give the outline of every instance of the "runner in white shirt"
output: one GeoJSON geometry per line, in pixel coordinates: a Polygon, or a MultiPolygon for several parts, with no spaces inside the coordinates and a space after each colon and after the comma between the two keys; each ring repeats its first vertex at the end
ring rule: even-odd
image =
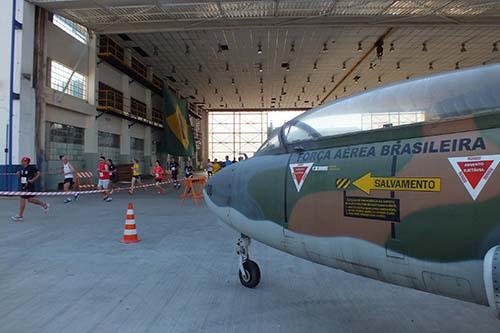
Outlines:
{"type": "MultiPolygon", "coordinates": [[[[64,192],[68,192],[71,188],[75,189],[75,182],[74,182],[76,171],[70,163],[65,155],[60,155],[60,159],[63,163],[63,169],[62,171],[64,176],[64,180],[63,184],[64,192]]],[[[64,201],[64,203],[69,203],[73,201],[72,197],[67,197],[64,201]]],[[[74,200],[78,200],[79,194],[75,194],[74,196],[74,200]]]]}

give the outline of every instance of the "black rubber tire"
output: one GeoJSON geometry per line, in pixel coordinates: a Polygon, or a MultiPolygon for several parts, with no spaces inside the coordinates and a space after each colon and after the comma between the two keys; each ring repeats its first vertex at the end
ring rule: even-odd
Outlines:
{"type": "Polygon", "coordinates": [[[242,285],[248,288],[254,288],[259,284],[261,276],[260,270],[258,265],[254,261],[248,260],[243,263],[243,267],[246,273],[247,273],[248,278],[246,281],[243,277],[240,271],[239,272],[239,278],[242,285]]]}

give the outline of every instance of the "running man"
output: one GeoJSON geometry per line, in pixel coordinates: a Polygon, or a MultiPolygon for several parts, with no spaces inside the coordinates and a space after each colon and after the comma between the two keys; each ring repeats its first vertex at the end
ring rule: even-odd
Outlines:
{"type": "Polygon", "coordinates": [[[109,193],[108,189],[110,181],[109,167],[104,156],[101,156],[99,160],[98,170],[99,174],[98,188],[101,190],[105,190],[105,192],[103,192],[103,200],[107,202],[111,202],[112,200],[109,193]]]}
{"type": "Polygon", "coordinates": [[[118,179],[117,174],[117,169],[112,160],[113,159],[108,159],[107,162],[109,170],[110,176],[110,182],[109,186],[110,190],[110,194],[112,194],[115,187],[114,184],[118,179]]]}
{"type": "Polygon", "coordinates": [[[136,183],[141,184],[142,184],[140,177],[140,167],[139,162],[137,159],[133,159],[133,164],[131,168],[132,172],[131,187],[129,191],[129,194],[133,195],[134,188],[136,184],[136,183]]]}
{"type": "Polygon", "coordinates": [[[185,163],[185,169],[184,167],[185,174],[185,178],[193,178],[193,169],[189,160],[186,160],[185,163]]]}
{"type": "Polygon", "coordinates": [[[161,181],[162,183],[164,179],[164,171],[159,160],[156,160],[155,167],[153,168],[153,172],[155,183],[156,186],[158,190],[158,194],[162,194],[165,192],[163,188],[160,185],[161,181]]]}
{"type": "MultiPolygon", "coordinates": [[[[76,170],[69,162],[68,158],[64,155],[60,155],[59,157],[63,164],[62,172],[64,177],[63,188],[64,192],[68,192],[71,189],[76,190],[75,187],[76,184],[74,180],[75,179],[74,175],[76,174],[76,170]]],[[[64,203],[69,203],[73,201],[73,198],[69,197],[67,197],[64,201],[64,203]]],[[[78,200],[79,196],[78,192],[77,194],[74,195],[74,201],[78,200]]]]}
{"type": "MultiPolygon", "coordinates": [[[[23,157],[21,161],[22,169],[16,173],[20,181],[19,185],[20,191],[27,192],[34,192],[34,183],[40,176],[40,172],[36,166],[30,164],[30,157],[23,157]]],[[[13,221],[19,222],[23,221],[23,218],[26,205],[26,202],[41,206],[45,214],[48,214],[49,208],[49,204],[40,200],[36,199],[34,195],[24,195],[20,196],[19,207],[19,214],[11,217],[13,221]]]]}
{"type": "Polygon", "coordinates": [[[214,159],[213,168],[213,173],[216,174],[221,168],[220,164],[217,159],[214,159]]]}
{"type": "Polygon", "coordinates": [[[207,171],[208,177],[209,179],[212,175],[213,177],[214,165],[210,160],[209,158],[208,160],[207,167],[207,171]]]}
{"type": "Polygon", "coordinates": [[[171,177],[172,177],[174,184],[173,182],[174,188],[180,189],[181,185],[178,181],[178,173],[179,165],[175,159],[173,158],[171,158],[169,165],[169,169],[171,173],[171,177]]]}

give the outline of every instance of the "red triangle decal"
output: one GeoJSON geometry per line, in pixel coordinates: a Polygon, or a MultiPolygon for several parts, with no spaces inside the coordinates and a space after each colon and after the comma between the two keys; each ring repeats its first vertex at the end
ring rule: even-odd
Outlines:
{"type": "Polygon", "coordinates": [[[482,179],[493,162],[493,160],[482,160],[478,161],[457,162],[460,169],[470,184],[473,189],[475,189],[481,179],[482,179]]]}
{"type": "Polygon", "coordinates": [[[293,167],[293,174],[298,184],[301,184],[303,178],[305,174],[308,169],[308,166],[296,166],[298,167],[293,167]]]}

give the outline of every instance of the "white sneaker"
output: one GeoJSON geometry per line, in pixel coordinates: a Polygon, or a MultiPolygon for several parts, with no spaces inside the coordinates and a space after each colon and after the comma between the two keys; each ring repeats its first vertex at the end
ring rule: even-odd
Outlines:
{"type": "MultiPolygon", "coordinates": [[[[70,198],[66,198],[64,201],[65,204],[72,202],[72,199],[70,198]]],[[[75,199],[76,201],[76,198],[75,199]]]]}
{"type": "Polygon", "coordinates": [[[11,219],[12,221],[17,222],[22,222],[23,220],[23,218],[17,215],[16,216],[12,216],[11,219]]]}
{"type": "Polygon", "coordinates": [[[113,198],[109,197],[105,199],[106,202],[110,202],[113,200],[111,199],[113,198]]]}
{"type": "Polygon", "coordinates": [[[74,198],[75,201],[79,199],[80,194],[76,194],[75,193],[74,198]]]}

